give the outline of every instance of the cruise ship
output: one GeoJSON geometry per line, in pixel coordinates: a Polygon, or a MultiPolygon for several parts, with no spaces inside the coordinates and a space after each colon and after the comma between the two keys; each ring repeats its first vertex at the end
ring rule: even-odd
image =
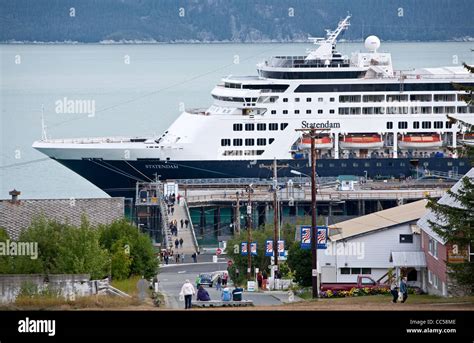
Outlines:
{"type": "Polygon", "coordinates": [[[257,64],[257,76],[227,76],[212,91],[213,103],[209,108],[185,110],[162,135],[155,137],[115,137],[60,139],[44,139],[34,142],[33,147],[82,176],[112,196],[133,196],[136,182],[154,180],[159,174],[160,180],[206,178],[269,178],[273,172],[263,167],[276,160],[287,167],[279,170],[279,176],[292,176],[292,170],[308,175],[311,167],[308,159],[311,143],[298,128],[325,128],[316,140],[318,176],[358,175],[372,177],[400,177],[413,175],[415,168],[445,172],[466,173],[470,163],[451,152],[460,144],[473,144],[474,137],[467,135],[464,129],[449,118],[459,119],[470,124],[474,123],[474,108],[462,100],[464,92],[457,90],[456,84],[474,86],[474,76],[461,66],[416,69],[402,72],[394,70],[390,53],[380,52],[380,40],[375,36],[369,36],[365,41],[365,50],[345,57],[336,50],[337,39],[350,26],[349,15],[333,30],[328,30],[325,38],[310,38],[314,46],[303,56],[276,56],[257,64]]]}

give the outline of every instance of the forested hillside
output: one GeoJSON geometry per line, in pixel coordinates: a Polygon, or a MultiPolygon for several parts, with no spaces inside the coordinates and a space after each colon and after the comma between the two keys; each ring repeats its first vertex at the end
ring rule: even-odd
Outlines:
{"type": "Polygon", "coordinates": [[[325,28],[333,28],[349,11],[352,15],[351,27],[345,34],[344,39],[357,40],[374,33],[384,40],[464,40],[474,37],[474,25],[472,19],[474,0],[177,0],[1,0],[0,5],[0,41],[40,41],[44,42],[67,41],[90,42],[131,40],[167,42],[186,41],[226,41],[243,42],[266,41],[292,41],[305,40],[308,35],[323,36],[325,28]]]}

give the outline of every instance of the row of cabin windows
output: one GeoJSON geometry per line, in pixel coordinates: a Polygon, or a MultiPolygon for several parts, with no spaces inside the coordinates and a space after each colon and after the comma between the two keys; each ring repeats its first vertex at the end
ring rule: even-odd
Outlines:
{"type": "MultiPolygon", "coordinates": [[[[221,146],[232,146],[230,145],[237,146],[243,146],[243,143],[245,143],[245,146],[254,146],[256,140],[256,145],[259,146],[263,146],[267,145],[267,139],[265,138],[259,138],[255,139],[251,138],[244,139],[236,138],[232,140],[227,138],[223,139],[221,139],[221,146]]],[[[273,143],[274,139],[275,138],[269,138],[268,140],[268,144],[269,144],[273,143]]]]}
{"type": "Polygon", "coordinates": [[[258,155],[262,155],[264,151],[265,150],[227,150],[223,152],[224,157],[225,156],[245,156],[258,155]]]}
{"type": "MultiPolygon", "coordinates": [[[[361,166],[369,168],[374,166],[372,162],[363,162],[365,163],[353,162],[351,165],[345,162],[341,162],[339,166],[342,168],[352,167],[357,168],[361,166]]],[[[401,162],[397,163],[391,161],[384,165],[382,162],[375,162],[375,167],[382,168],[393,167],[398,166],[403,167],[407,166],[405,162],[401,162]]],[[[317,163],[317,168],[332,168],[336,167],[335,163],[331,162],[326,164],[322,163],[317,163]]],[[[465,166],[465,162],[459,161],[457,166],[461,167],[465,166]]],[[[427,162],[423,162],[423,167],[429,167],[431,163],[427,162]]],[[[448,162],[447,165],[449,166],[453,166],[452,162],[448,162]]],[[[414,152],[414,156],[416,156],[416,152],[414,152]]],[[[422,152],[420,152],[421,157],[422,152]]]]}
{"type": "MultiPolygon", "coordinates": [[[[233,123],[233,131],[243,131],[244,126],[245,127],[245,131],[254,131],[256,125],[257,131],[265,131],[267,130],[267,124],[265,123],[259,123],[255,125],[254,123],[246,123],[245,126],[243,124],[239,123],[235,123],[234,125],[233,123]]],[[[268,129],[271,131],[277,131],[279,126],[278,127],[278,123],[269,123],[268,125],[268,129]]],[[[288,125],[288,123],[280,123],[280,130],[285,130],[288,125]]]]}
{"type": "MultiPolygon", "coordinates": [[[[441,121],[433,121],[435,122],[427,121],[422,121],[421,124],[421,128],[424,129],[431,129],[432,127],[436,129],[443,129],[444,124],[446,129],[451,129],[453,125],[454,124],[448,121],[445,122],[441,121]]],[[[408,129],[408,122],[404,121],[400,121],[399,123],[398,121],[398,129],[408,129]]],[[[412,124],[412,128],[415,129],[420,129],[420,122],[415,120],[412,124]]],[[[393,129],[393,122],[387,122],[386,124],[386,128],[389,129],[393,129]]]]}
{"type": "MultiPolygon", "coordinates": [[[[324,98],[320,97],[318,99],[317,97],[317,102],[323,102],[324,100],[324,98]]],[[[312,98],[308,97],[307,99],[306,97],[306,102],[312,102],[312,98]]],[[[331,97],[329,98],[330,102],[335,102],[335,98],[333,97],[331,97]]],[[[294,98],[294,102],[300,102],[300,98],[294,98]]],[[[288,98],[283,98],[283,102],[288,102],[288,98]]]]}
{"type": "MultiPolygon", "coordinates": [[[[390,102],[401,102],[410,100],[411,101],[416,101],[427,102],[431,101],[440,102],[456,101],[456,94],[410,94],[412,95],[404,94],[398,95],[343,95],[339,96],[339,102],[343,103],[350,102],[352,103],[357,102],[375,102],[381,102],[385,101],[390,102]]],[[[461,100],[462,95],[458,95],[458,101],[462,101],[461,100]]]]}
{"type": "MultiPolygon", "coordinates": [[[[454,94],[410,94],[412,95],[404,94],[400,95],[343,95],[339,96],[339,103],[351,103],[366,102],[381,102],[385,101],[390,102],[404,102],[409,101],[429,102],[433,101],[438,102],[444,102],[457,101],[463,101],[463,94],[454,94]]],[[[237,102],[256,103],[259,98],[246,98],[212,95],[215,99],[224,101],[237,102]]],[[[323,102],[325,98],[318,97],[316,102],[323,102]]],[[[278,97],[272,97],[269,102],[275,102],[278,97]]],[[[306,102],[313,102],[311,97],[306,98],[306,102]]],[[[335,102],[335,97],[329,97],[330,102],[335,102]]],[[[288,102],[289,98],[282,98],[283,102],[288,102]]],[[[294,98],[294,102],[300,102],[300,98],[294,98]]]]}
{"type": "MultiPolygon", "coordinates": [[[[312,112],[312,110],[310,109],[308,109],[304,112],[307,114],[311,114],[312,112]]],[[[294,114],[300,114],[300,110],[299,109],[297,110],[293,110],[294,114]]],[[[330,114],[334,114],[336,110],[332,109],[328,111],[330,114]]],[[[288,110],[282,110],[282,114],[284,114],[284,115],[289,113],[288,110]]],[[[323,114],[323,110],[322,109],[318,109],[317,112],[319,114],[323,114]]],[[[277,112],[276,110],[272,110],[271,113],[272,114],[274,115],[278,113],[277,112]]]]}
{"type": "MultiPolygon", "coordinates": [[[[339,115],[378,114],[433,114],[452,114],[456,113],[456,106],[441,106],[429,107],[425,106],[413,107],[402,107],[392,106],[390,107],[340,107],[338,111],[339,115]]],[[[458,106],[457,109],[457,113],[474,113],[474,106],[458,106]]]]}

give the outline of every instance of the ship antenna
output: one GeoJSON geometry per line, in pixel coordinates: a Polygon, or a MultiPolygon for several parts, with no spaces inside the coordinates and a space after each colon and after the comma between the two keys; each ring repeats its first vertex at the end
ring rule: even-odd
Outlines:
{"type": "Polygon", "coordinates": [[[41,111],[41,125],[42,133],[41,137],[42,141],[47,141],[47,137],[46,128],[44,117],[44,104],[42,104],[41,111]]]}

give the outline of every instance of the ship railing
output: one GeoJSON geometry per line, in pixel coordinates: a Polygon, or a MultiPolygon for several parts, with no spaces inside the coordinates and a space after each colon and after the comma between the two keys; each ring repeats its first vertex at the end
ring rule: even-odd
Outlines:
{"type": "Polygon", "coordinates": [[[192,235],[193,241],[193,243],[195,247],[195,250],[198,254],[200,251],[199,245],[198,243],[191,217],[186,199],[182,198],[183,204],[183,206],[185,210],[186,215],[189,221],[190,229],[192,235]]]}
{"type": "MultiPolygon", "coordinates": [[[[189,189],[190,188],[220,188],[224,187],[235,190],[239,188],[242,188],[251,184],[255,186],[262,186],[267,187],[273,185],[273,181],[269,179],[247,178],[218,178],[214,179],[182,179],[176,180],[177,183],[184,186],[189,189]]],[[[295,177],[278,177],[278,183],[280,187],[285,187],[290,181],[294,184],[305,184],[309,182],[310,178],[297,176],[295,177]]],[[[321,177],[317,176],[317,183],[322,185],[334,182],[338,178],[334,177],[321,177]]]]}
{"type": "MultiPolygon", "coordinates": [[[[336,201],[359,200],[377,200],[384,199],[388,200],[423,199],[427,197],[439,198],[444,195],[449,187],[443,188],[414,190],[412,189],[403,191],[399,190],[389,190],[343,191],[331,189],[322,189],[318,187],[317,201],[336,201]]],[[[237,200],[237,195],[234,193],[225,193],[214,191],[208,191],[206,194],[194,195],[187,194],[187,201],[190,207],[204,203],[215,202],[233,202],[237,200]]],[[[311,201],[311,190],[309,185],[301,191],[296,191],[291,194],[285,190],[279,192],[279,201],[290,201],[294,200],[305,201],[311,201]]],[[[273,200],[273,192],[266,192],[256,189],[251,197],[254,202],[266,202],[273,200]]]]}
{"type": "Polygon", "coordinates": [[[132,138],[128,137],[93,137],[89,138],[76,138],[54,139],[47,139],[46,142],[53,143],[62,143],[69,144],[67,143],[76,144],[90,144],[113,143],[118,143],[131,142],[132,138]]]}
{"type": "Polygon", "coordinates": [[[419,74],[411,72],[409,74],[398,71],[394,71],[394,76],[399,78],[408,79],[473,79],[474,75],[470,73],[460,74],[435,74],[419,73],[419,74]]]}

